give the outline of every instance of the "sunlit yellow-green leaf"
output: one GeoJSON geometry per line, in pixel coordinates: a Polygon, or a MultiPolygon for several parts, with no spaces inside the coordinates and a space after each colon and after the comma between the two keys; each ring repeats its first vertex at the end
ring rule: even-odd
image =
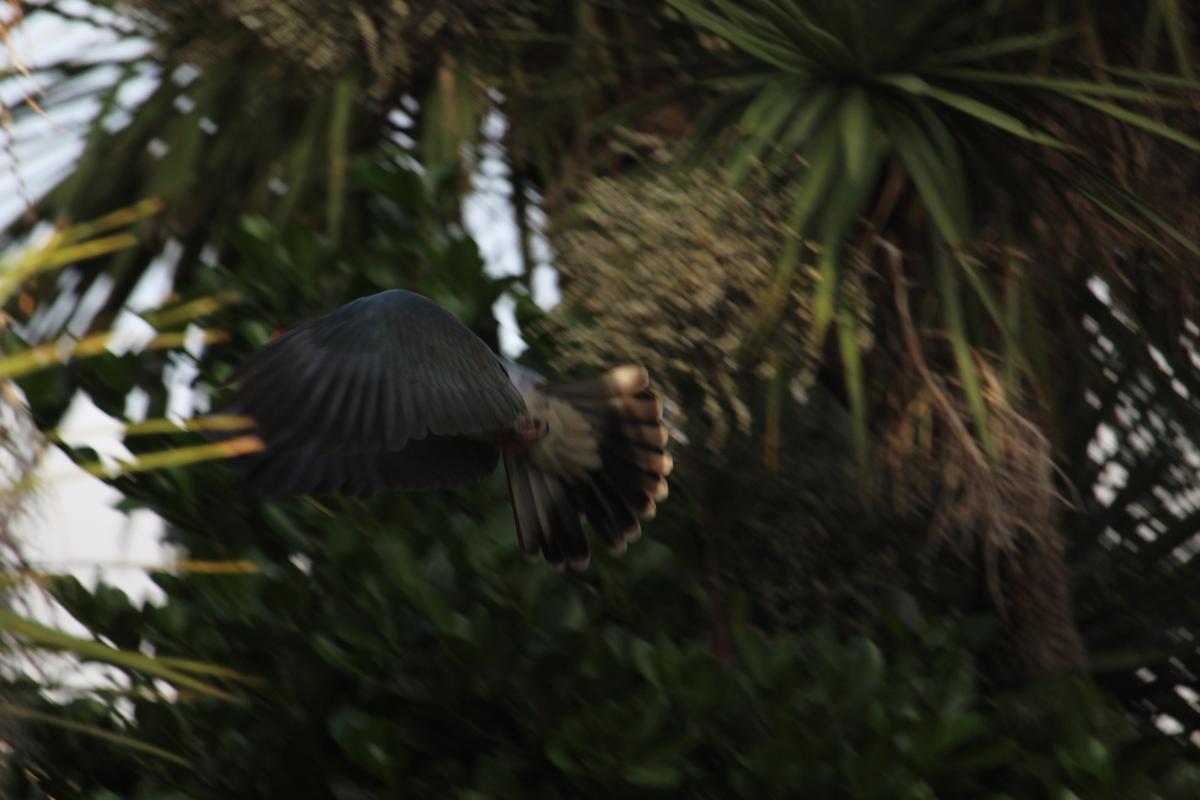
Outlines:
{"type": "MultiPolygon", "coordinates": [[[[96,238],[88,238],[86,229],[82,234],[79,228],[67,228],[53,232],[45,242],[24,251],[14,259],[0,259],[0,302],[6,301],[19,286],[35,275],[73,263],[103,256],[134,246],[138,240],[130,233],[118,233],[96,238]]],[[[152,202],[142,204],[146,208],[113,213],[90,225],[90,233],[105,231],[158,209],[158,205],[152,202]]]]}
{"type": "Polygon", "coordinates": [[[183,466],[205,461],[235,457],[260,452],[264,446],[261,440],[254,436],[243,436],[216,443],[179,448],[143,455],[130,461],[119,461],[114,464],[92,463],[79,466],[89,474],[102,477],[113,477],[166,468],[183,466]]]}
{"type": "MultiPolygon", "coordinates": [[[[112,463],[96,462],[77,465],[85,474],[97,477],[112,479],[122,476],[160,469],[184,466],[206,461],[231,458],[260,452],[264,446],[262,440],[252,435],[246,435],[215,443],[177,448],[143,455],[131,460],[118,460],[112,463]]],[[[0,491],[9,494],[31,491],[43,484],[71,478],[70,473],[58,476],[34,476],[0,491]]]]}
{"type": "Polygon", "coordinates": [[[163,572],[183,574],[218,574],[239,575],[258,574],[261,570],[255,562],[247,560],[200,560],[186,559],[167,564],[145,561],[112,561],[58,562],[51,564],[35,564],[28,568],[6,572],[0,575],[0,586],[5,587],[19,586],[26,583],[47,587],[54,581],[69,576],[68,570],[74,567],[82,567],[102,569],[133,569],[149,572],[163,572]]]}
{"type": "Polygon", "coordinates": [[[236,291],[225,291],[184,303],[174,308],[146,313],[142,315],[146,322],[157,328],[161,328],[189,321],[212,314],[228,306],[239,302],[240,296],[236,291]]]}
{"type": "Polygon", "coordinates": [[[155,419],[127,425],[123,428],[123,435],[128,436],[175,433],[185,431],[191,432],[206,431],[227,431],[248,429],[254,427],[254,421],[251,417],[232,415],[215,415],[177,421],[169,419],[155,419]]]}
{"type": "Polygon", "coordinates": [[[0,717],[6,716],[54,726],[66,730],[82,734],[135,750],[184,766],[190,766],[190,762],[178,755],[165,749],[138,739],[113,732],[91,725],[8,703],[0,703],[0,717]]]}
{"type": "Polygon", "coordinates": [[[0,630],[39,646],[72,653],[83,659],[111,664],[165,680],[179,687],[189,689],[201,694],[227,699],[231,697],[228,693],[212,685],[196,679],[175,668],[164,665],[161,659],[147,656],[137,652],[117,649],[97,641],[74,636],[30,620],[10,611],[0,609],[0,630]]]}
{"type": "Polygon", "coordinates": [[[256,574],[261,571],[259,566],[253,561],[244,559],[230,560],[207,560],[185,559],[168,565],[174,571],[199,574],[256,574]]]}
{"type": "Polygon", "coordinates": [[[63,244],[76,244],[102,233],[125,227],[161,212],[163,208],[163,202],[157,198],[147,198],[127,208],[118,210],[89,221],[74,224],[62,231],[63,244]]]}
{"type": "MultiPolygon", "coordinates": [[[[97,355],[105,351],[116,339],[116,334],[106,332],[88,336],[75,342],[54,342],[32,348],[0,359],[0,377],[17,377],[38,369],[65,363],[71,359],[97,355]]],[[[158,335],[143,346],[145,350],[170,349],[183,346],[191,335],[184,332],[173,332],[158,335]]],[[[223,331],[205,330],[196,335],[199,341],[206,344],[223,341],[228,337],[223,331]]]]}

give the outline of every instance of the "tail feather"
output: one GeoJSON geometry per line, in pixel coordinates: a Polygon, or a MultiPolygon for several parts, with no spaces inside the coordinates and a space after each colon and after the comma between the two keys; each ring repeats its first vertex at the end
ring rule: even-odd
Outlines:
{"type": "Polygon", "coordinates": [[[514,513],[514,518],[519,547],[526,555],[535,556],[541,549],[544,536],[530,477],[530,465],[526,459],[506,455],[504,459],[514,513]]]}
{"type": "Polygon", "coordinates": [[[558,571],[564,567],[565,555],[563,546],[565,537],[556,528],[557,509],[553,507],[554,499],[548,489],[545,473],[538,470],[530,470],[529,475],[530,484],[541,531],[540,547],[545,560],[558,571]]]}
{"type": "Polygon", "coordinates": [[[542,472],[541,477],[547,493],[551,519],[546,541],[555,543],[563,556],[573,569],[582,570],[586,568],[590,559],[588,546],[580,520],[580,512],[573,505],[567,488],[559,478],[542,472]]]}
{"type": "Polygon", "coordinates": [[[618,415],[609,415],[605,421],[606,429],[601,429],[605,441],[613,439],[622,439],[631,445],[650,449],[654,451],[661,451],[667,444],[669,437],[667,429],[660,423],[647,424],[637,420],[630,420],[618,415]]]}
{"type": "Polygon", "coordinates": [[[640,524],[637,517],[616,497],[610,497],[592,482],[588,482],[573,487],[578,504],[582,507],[590,525],[601,537],[612,552],[619,554],[625,551],[627,541],[635,540],[640,537],[640,524]]]}
{"type": "Polygon", "coordinates": [[[673,461],[665,449],[670,436],[662,421],[662,403],[648,388],[649,376],[642,367],[619,367],[597,378],[575,383],[537,385],[536,391],[566,402],[587,421],[588,432],[563,432],[564,443],[594,444],[600,464],[583,475],[569,476],[549,473],[524,454],[505,456],[521,548],[531,554],[540,550],[547,562],[560,567],[565,561],[578,570],[586,567],[589,551],[579,518],[583,517],[613,552],[620,553],[641,534],[639,519],[653,518],[658,503],[668,495],[667,477],[673,469],[673,461]]]}
{"type": "Polygon", "coordinates": [[[540,551],[547,562],[560,570],[566,562],[576,569],[586,569],[589,553],[578,512],[574,507],[569,487],[558,477],[538,469],[525,458],[518,456],[506,456],[505,460],[513,506],[519,546],[527,555],[535,555],[540,551]]]}
{"type": "Polygon", "coordinates": [[[625,447],[617,448],[606,442],[601,444],[600,451],[602,458],[609,458],[619,463],[653,474],[667,476],[673,471],[673,460],[670,454],[663,450],[638,447],[632,448],[625,447]]]}
{"type": "Polygon", "coordinates": [[[648,492],[635,482],[629,478],[629,472],[622,470],[620,471],[605,471],[594,476],[593,481],[611,496],[615,497],[640,519],[652,519],[656,514],[656,506],[655,502],[648,492]]]}
{"type": "Polygon", "coordinates": [[[635,469],[622,468],[606,471],[605,476],[620,493],[627,498],[631,506],[645,506],[647,500],[654,501],[665,499],[668,491],[666,481],[661,476],[635,469]]]}

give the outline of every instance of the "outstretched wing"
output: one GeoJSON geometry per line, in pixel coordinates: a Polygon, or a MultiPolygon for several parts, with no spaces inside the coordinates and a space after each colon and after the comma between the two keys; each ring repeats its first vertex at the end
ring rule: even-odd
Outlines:
{"type": "Polygon", "coordinates": [[[495,470],[499,457],[499,449],[491,442],[455,437],[430,436],[424,439],[412,440],[400,451],[380,450],[369,452],[346,453],[336,450],[320,450],[312,444],[291,448],[268,448],[261,453],[239,459],[243,486],[254,493],[266,496],[331,493],[362,497],[397,490],[424,490],[449,488],[479,481],[495,470]]]}
{"type": "Polygon", "coordinates": [[[307,458],[327,453],[336,459],[357,453],[403,450],[412,441],[428,437],[483,433],[508,429],[526,411],[523,399],[488,346],[444,308],[420,295],[402,290],[390,290],[351,302],[327,316],[291,330],[256,353],[234,378],[240,384],[227,406],[230,411],[252,417],[268,450],[303,452],[307,458]]]}

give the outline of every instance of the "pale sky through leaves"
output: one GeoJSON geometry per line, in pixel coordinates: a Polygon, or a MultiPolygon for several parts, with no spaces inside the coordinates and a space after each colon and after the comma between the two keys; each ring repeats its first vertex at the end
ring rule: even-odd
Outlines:
{"type": "MultiPolygon", "coordinates": [[[[161,593],[149,578],[144,568],[171,562],[173,556],[159,543],[160,523],[152,513],[140,510],[127,515],[113,508],[121,494],[77,469],[64,454],[51,448],[41,474],[49,480],[22,532],[28,559],[45,571],[72,573],[89,586],[101,579],[126,591],[135,601],[160,599],[161,593]]],[[[11,129],[13,159],[0,154],[0,223],[6,224],[25,210],[27,198],[36,200],[69,169],[82,149],[82,134],[97,108],[87,99],[56,109],[51,119],[32,117],[11,129]]],[[[510,200],[511,186],[500,143],[506,124],[501,114],[493,112],[485,119],[483,143],[475,155],[473,175],[475,190],[464,202],[464,220],[469,233],[476,238],[490,274],[498,277],[521,272],[517,232],[510,200]]],[[[25,67],[49,64],[72,52],[121,49],[134,53],[145,49],[148,44],[47,15],[39,15],[20,26],[11,43],[25,67]]],[[[105,459],[130,456],[119,440],[119,424],[100,410],[85,395],[77,395],[59,429],[69,444],[94,448],[105,459]]],[[[559,295],[549,247],[541,230],[545,221],[536,216],[531,248],[535,262],[530,281],[535,301],[544,308],[556,304],[559,295]]],[[[147,273],[129,303],[132,312],[157,307],[170,293],[173,264],[168,247],[163,259],[147,273]]],[[[179,417],[189,416],[192,404],[191,384],[198,371],[187,356],[177,359],[171,373],[171,411],[179,417]]],[[[505,295],[495,304],[503,353],[513,358],[526,348],[515,325],[513,297],[505,295]]],[[[118,319],[116,327],[135,347],[145,325],[131,312],[118,319]]],[[[32,603],[44,620],[83,632],[65,613],[56,613],[40,598],[32,603]]],[[[127,109],[153,89],[154,77],[132,83],[121,96],[127,109]]],[[[126,412],[138,419],[139,397],[132,397],[126,412]]],[[[7,52],[0,52],[0,69],[10,66],[7,52]]],[[[86,297],[84,313],[75,321],[85,323],[90,316],[86,297]]],[[[36,95],[37,83],[27,81],[26,88],[36,95]]],[[[20,97],[3,97],[14,104],[20,97]]]]}

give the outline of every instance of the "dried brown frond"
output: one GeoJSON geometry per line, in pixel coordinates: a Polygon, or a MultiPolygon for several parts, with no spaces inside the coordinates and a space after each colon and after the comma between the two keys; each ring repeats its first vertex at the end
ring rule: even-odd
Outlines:
{"type": "Polygon", "coordinates": [[[969,411],[960,393],[953,392],[942,375],[929,368],[925,346],[912,320],[896,247],[882,242],[893,276],[898,321],[904,338],[904,350],[917,380],[898,391],[908,393],[881,443],[885,467],[897,501],[906,510],[926,509],[932,512],[929,533],[932,546],[948,543],[965,554],[976,553],[981,557],[991,598],[1013,631],[1024,668],[1033,675],[1082,667],[1084,660],[1083,642],[1074,624],[1063,541],[1058,528],[1058,514],[1065,502],[1054,486],[1055,469],[1050,442],[1034,421],[1034,409],[1024,396],[1004,383],[986,357],[976,357],[994,452],[988,455],[968,428],[969,411]]]}
{"type": "MultiPolygon", "coordinates": [[[[1194,151],[1155,132],[1121,120],[1109,114],[1068,104],[1054,106],[1062,121],[1047,121],[1047,129],[1058,130],[1068,123],[1074,137],[1084,136],[1090,166],[1100,168],[1111,182],[1133,195],[1164,223],[1156,227],[1147,218],[1106,198],[1108,209],[1097,202],[1096,183],[1090,179],[1068,180],[1082,174],[1066,153],[1045,153],[1046,163],[1069,178],[1044,185],[1036,170],[1025,168],[1031,186],[1038,186],[1037,206],[1045,212],[1032,220],[1041,259],[1057,265],[1059,275],[1085,279],[1099,272],[1126,291],[1146,311],[1178,329],[1184,319],[1196,316],[1196,301],[1200,293],[1200,258],[1193,248],[1200,242],[1200,204],[1195,203],[1195,187],[1200,184],[1200,159],[1194,151]]],[[[1113,102],[1194,139],[1200,136],[1200,93],[1170,93],[1161,104],[1113,102]]],[[[1096,53],[1095,80],[1107,83],[1102,53],[1096,53]]],[[[1139,88],[1161,92],[1161,87],[1147,85],[1139,88]]]]}

